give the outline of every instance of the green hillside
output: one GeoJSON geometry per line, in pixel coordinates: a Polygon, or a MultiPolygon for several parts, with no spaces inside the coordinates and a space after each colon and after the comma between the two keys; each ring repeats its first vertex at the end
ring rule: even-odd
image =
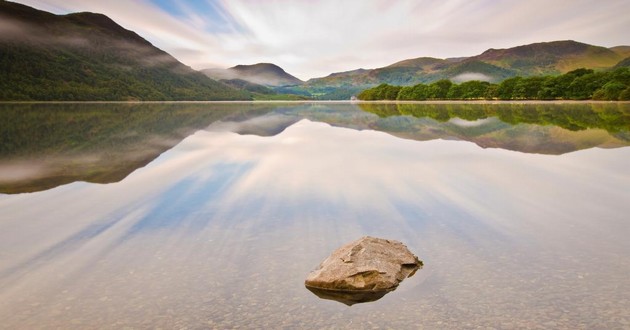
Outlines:
{"type": "Polygon", "coordinates": [[[56,15],[11,2],[1,1],[0,6],[0,18],[4,24],[4,33],[0,37],[0,100],[221,100],[252,99],[249,94],[213,80],[181,63],[167,53],[155,47],[134,32],[125,29],[104,15],[91,13],[78,13],[66,15],[56,15]]]}
{"type": "Polygon", "coordinates": [[[623,56],[629,47],[625,46],[614,47],[610,49],[567,40],[526,45],[505,49],[490,49],[479,55],[471,57],[447,60],[426,57],[404,60],[385,67],[368,70],[363,69],[333,74],[326,77],[311,79],[297,89],[306,92],[311,92],[322,98],[328,98],[332,93],[321,93],[341,87],[346,93],[335,92],[343,98],[348,98],[356,93],[356,87],[369,88],[382,84],[409,86],[420,84],[429,84],[445,79],[457,82],[465,82],[469,80],[481,80],[493,83],[498,83],[506,79],[518,76],[526,77],[544,75],[558,75],[581,68],[600,70],[612,68],[627,56],[623,56]]]}

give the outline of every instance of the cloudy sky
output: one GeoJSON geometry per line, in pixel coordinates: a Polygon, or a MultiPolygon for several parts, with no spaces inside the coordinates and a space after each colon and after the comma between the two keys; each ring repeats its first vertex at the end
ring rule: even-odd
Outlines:
{"type": "Polygon", "coordinates": [[[132,30],[186,64],[198,69],[270,62],[281,66],[288,72],[303,80],[327,75],[333,72],[385,66],[404,59],[426,56],[442,58],[476,55],[489,48],[505,48],[536,42],[569,39],[602,46],[630,45],[630,20],[628,0],[404,0],[106,0],[14,0],[21,3],[59,14],[84,11],[99,12],[107,15],[125,28],[132,30]]]}

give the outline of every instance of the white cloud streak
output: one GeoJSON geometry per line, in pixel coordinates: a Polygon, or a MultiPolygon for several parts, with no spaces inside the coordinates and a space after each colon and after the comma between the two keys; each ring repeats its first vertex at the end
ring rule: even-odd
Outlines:
{"type": "Polygon", "coordinates": [[[551,3],[545,0],[520,1],[512,0],[450,0],[437,2],[425,0],[375,0],[371,1],[305,0],[207,0],[208,7],[215,11],[210,15],[196,11],[192,1],[173,0],[173,6],[181,9],[179,14],[170,13],[147,0],[131,1],[116,0],[104,1],[69,0],[20,0],[19,2],[57,13],[84,11],[100,12],[109,16],[124,27],[135,31],[158,47],[170,53],[186,64],[198,69],[264,62],[273,62],[302,79],[323,76],[333,72],[384,66],[404,59],[425,56],[444,58],[476,55],[489,48],[503,48],[536,42],[569,39],[607,47],[630,43],[626,31],[630,30],[630,19],[626,13],[627,0],[607,0],[595,2],[584,0],[558,0],[551,3]],[[208,17],[219,17],[224,25],[221,29],[211,28],[218,22],[210,22],[208,17]]]}

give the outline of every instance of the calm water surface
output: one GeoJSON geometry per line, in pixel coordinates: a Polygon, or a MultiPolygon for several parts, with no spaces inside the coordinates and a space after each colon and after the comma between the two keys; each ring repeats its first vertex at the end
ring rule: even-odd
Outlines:
{"type": "Polygon", "coordinates": [[[326,328],[557,328],[577,329],[630,328],[630,109],[630,104],[502,105],[288,104],[60,104],[16,105],[0,105],[2,143],[0,163],[0,328],[326,328]],[[401,240],[424,261],[425,267],[377,302],[349,306],[318,298],[303,287],[305,276],[337,247],[365,235],[401,240]]]}

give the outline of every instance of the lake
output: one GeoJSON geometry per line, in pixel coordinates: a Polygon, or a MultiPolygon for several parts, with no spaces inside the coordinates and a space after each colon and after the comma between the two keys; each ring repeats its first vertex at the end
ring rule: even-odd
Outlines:
{"type": "Polygon", "coordinates": [[[466,103],[462,104],[314,103],[58,103],[54,104],[0,104],[0,328],[219,328],[409,328],[446,329],[485,328],[618,329],[630,327],[630,103],[466,103]],[[424,267],[378,301],[347,306],[335,301],[320,299],[304,287],[305,276],[337,247],[367,235],[403,241],[424,263],[424,267]]]}

